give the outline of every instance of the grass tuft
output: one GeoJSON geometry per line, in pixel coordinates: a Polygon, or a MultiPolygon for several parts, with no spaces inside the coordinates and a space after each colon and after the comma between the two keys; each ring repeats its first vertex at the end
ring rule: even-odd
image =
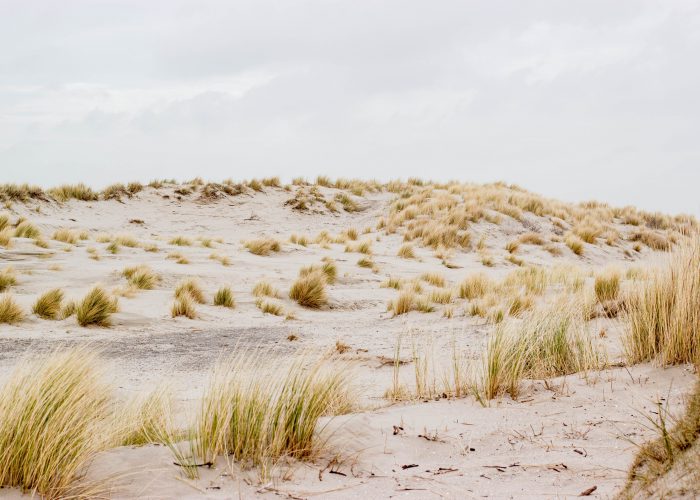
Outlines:
{"type": "Polygon", "coordinates": [[[217,291],[214,297],[214,306],[220,306],[230,308],[235,308],[235,303],[233,293],[230,287],[224,286],[217,291]]]}
{"type": "Polygon", "coordinates": [[[42,318],[55,320],[60,318],[61,314],[62,303],[64,296],[62,289],[52,289],[41,295],[34,304],[32,308],[32,312],[42,318]]]}
{"type": "Polygon", "coordinates": [[[263,238],[259,239],[251,240],[245,242],[244,245],[250,252],[256,255],[266,256],[274,252],[279,252],[281,249],[281,245],[279,241],[275,239],[271,238],[263,238]]]}
{"type": "Polygon", "coordinates": [[[161,278],[147,266],[141,265],[140,266],[128,267],[122,271],[122,275],[126,278],[130,285],[134,286],[136,288],[144,290],[152,290],[157,285],[161,278]]]}
{"type": "Polygon", "coordinates": [[[304,307],[313,308],[319,308],[327,304],[328,300],[325,288],[327,282],[325,275],[322,271],[318,270],[306,274],[299,277],[292,285],[289,292],[289,297],[304,307]]]}
{"type": "Polygon", "coordinates": [[[16,324],[21,322],[25,316],[24,312],[20,306],[16,303],[10,294],[4,294],[0,299],[0,324],[16,324]]]}
{"type": "Polygon", "coordinates": [[[77,483],[98,452],[102,451],[113,436],[108,421],[110,410],[110,388],[101,382],[102,372],[97,368],[100,364],[95,354],[82,347],[56,352],[46,357],[21,363],[0,391],[0,460],[0,485],[20,488],[26,492],[33,492],[50,499],[79,497],[86,498],[98,496],[96,491],[86,492],[77,483]]]}
{"type": "Polygon", "coordinates": [[[177,286],[175,290],[175,298],[178,299],[183,297],[187,295],[193,299],[196,303],[202,304],[206,303],[206,301],[202,289],[196,279],[190,278],[181,281],[177,286]]]}
{"type": "Polygon", "coordinates": [[[104,289],[96,285],[83,299],[76,307],[75,312],[78,323],[81,326],[98,325],[96,326],[110,326],[110,315],[117,311],[117,303],[115,297],[110,297],[104,289]]]}

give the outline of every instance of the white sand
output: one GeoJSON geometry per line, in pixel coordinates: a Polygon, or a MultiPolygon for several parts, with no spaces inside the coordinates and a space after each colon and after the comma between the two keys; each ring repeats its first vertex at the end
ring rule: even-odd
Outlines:
{"type": "MultiPolygon", "coordinates": [[[[644,365],[590,374],[587,382],[578,375],[551,381],[547,389],[542,382],[531,382],[516,403],[505,397],[485,409],[472,398],[390,405],[381,397],[390,384],[391,367],[383,361],[393,356],[397,335],[412,332],[422,339],[430,338],[438,358],[453,339],[476,359],[493,325],[464,314],[464,300],[454,307],[453,319],[442,318],[440,305],[433,314],[410,313],[392,319],[385,306],[398,292],[378,286],[389,276],[412,278],[430,270],[440,272],[454,285],[476,270],[500,277],[516,267],[503,261],[505,243],[527,231],[553,232],[551,222],[528,213],[526,227],[508,218],[499,226],[483,222],[470,226],[474,242],[483,234],[497,266],[485,268],[475,252],[457,252],[451,261],[461,267],[447,270],[429,249],[415,246],[419,259],[407,260],[395,257],[403,238],[379,233],[373,229],[393,196],[388,193],[371,194],[359,200],[364,209],[356,213],[301,213],[283,204],[292,195],[280,189],[200,203],[195,194],[178,201],[170,188],[150,189],[122,201],[15,204],[14,210],[39,225],[47,240],[57,227],[90,231],[90,239],[72,247],[52,240],[48,251],[35,246],[31,240],[15,240],[12,249],[0,249],[0,267],[10,263],[18,272],[19,283],[12,289],[17,302],[27,309],[41,292],[60,286],[70,298],[79,298],[96,282],[111,288],[127,285],[119,272],[128,265],[147,264],[164,278],[157,288],[121,300],[112,328],[80,328],[73,319],[46,322],[33,316],[17,326],[0,325],[0,379],[4,379],[24,352],[46,352],[65,342],[90,342],[103,351],[119,395],[125,398],[166,379],[175,389],[178,408],[184,412],[200,397],[208,369],[219,355],[241,345],[269,349],[270,356],[286,355],[300,348],[330,351],[338,340],[352,347],[343,357],[353,365],[366,407],[377,409],[336,419],[329,449],[341,452],[340,475],[322,471],[332,455],[312,463],[293,466],[288,479],[257,485],[254,472],[240,473],[221,463],[192,485],[182,480],[166,447],[121,448],[101,454],[90,471],[90,477],[137,472],[119,480],[114,498],[224,498],[282,494],[294,498],[331,498],[532,497],[571,497],[594,485],[593,497],[610,497],[623,483],[635,449],[624,437],[640,442],[652,436],[640,411],[651,409],[653,398],[669,396],[670,408],[678,408],[695,377],[684,367],[662,369],[644,365]],[[281,303],[298,318],[291,320],[260,313],[250,291],[259,280],[269,280],[285,295],[301,266],[318,263],[323,256],[335,258],[339,269],[339,282],[329,287],[330,307],[318,311],[304,309],[285,297],[281,303]],[[237,302],[234,311],[201,304],[197,320],[169,317],[175,283],[185,277],[198,277],[210,298],[220,285],[231,285],[237,302]],[[344,245],[302,247],[287,242],[292,232],[313,237],[324,229],[334,235],[349,227],[374,230],[360,239],[371,238],[378,274],[355,265],[361,254],[344,252],[344,245]],[[100,233],[130,233],[142,243],[153,242],[161,248],[156,254],[125,246],[114,256],[93,240],[100,233]],[[273,236],[285,242],[281,252],[265,257],[249,254],[240,241],[262,236],[273,236]],[[172,246],[167,241],[173,236],[223,238],[211,248],[172,246]],[[174,250],[183,253],[192,263],[183,266],[165,257],[174,250]],[[231,258],[228,268],[207,257],[214,252],[231,258]],[[97,247],[100,261],[91,260],[85,248],[97,247]],[[391,434],[394,424],[405,429],[398,435],[391,434]],[[286,340],[291,333],[300,337],[296,342],[286,340]]],[[[532,264],[574,263],[582,267],[649,265],[659,256],[647,248],[637,263],[624,256],[625,242],[617,247],[587,245],[583,258],[565,249],[562,257],[554,257],[539,246],[523,246],[517,255],[532,264]]],[[[620,321],[596,319],[589,324],[592,331],[607,330],[605,343],[613,360],[619,355],[620,321]]],[[[407,366],[402,375],[408,380],[413,369],[407,366]]]]}

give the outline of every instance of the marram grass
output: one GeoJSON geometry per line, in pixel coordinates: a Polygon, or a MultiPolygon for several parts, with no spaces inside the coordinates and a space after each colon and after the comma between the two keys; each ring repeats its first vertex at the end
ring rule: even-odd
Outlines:
{"type": "Polygon", "coordinates": [[[0,392],[0,485],[19,488],[27,493],[40,495],[46,498],[91,497],[97,492],[84,490],[79,481],[92,460],[112,440],[112,431],[108,421],[110,410],[110,388],[100,381],[102,376],[96,354],[83,348],[56,352],[43,358],[20,363],[0,392]]]}

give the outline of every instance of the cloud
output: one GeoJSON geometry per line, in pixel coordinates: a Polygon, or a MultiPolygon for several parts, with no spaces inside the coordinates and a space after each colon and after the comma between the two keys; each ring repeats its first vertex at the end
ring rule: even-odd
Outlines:
{"type": "Polygon", "coordinates": [[[5,181],[28,181],[46,184],[82,180],[101,185],[118,180],[200,176],[212,178],[276,175],[395,177],[409,175],[480,181],[504,179],[553,196],[575,200],[595,198],[670,211],[700,211],[693,187],[699,180],[700,148],[694,135],[700,124],[700,67],[694,63],[699,47],[700,6],[690,1],[483,2],[398,0],[378,3],[310,0],[292,3],[261,0],[230,3],[213,1],[96,2],[77,0],[61,4],[8,1],[0,6],[0,145],[0,168],[5,181]]]}

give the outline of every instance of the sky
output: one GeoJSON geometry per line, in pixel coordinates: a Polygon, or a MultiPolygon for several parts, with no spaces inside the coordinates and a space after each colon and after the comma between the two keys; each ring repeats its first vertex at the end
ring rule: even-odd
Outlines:
{"type": "Polygon", "coordinates": [[[555,198],[573,201],[598,200],[673,213],[700,213],[700,1],[674,0],[531,1],[405,0],[257,0],[217,1],[0,0],[0,182],[28,182],[45,186],[83,181],[99,188],[114,182],[163,178],[220,180],[270,176],[297,177],[423,178],[477,182],[506,181],[555,198]]]}

